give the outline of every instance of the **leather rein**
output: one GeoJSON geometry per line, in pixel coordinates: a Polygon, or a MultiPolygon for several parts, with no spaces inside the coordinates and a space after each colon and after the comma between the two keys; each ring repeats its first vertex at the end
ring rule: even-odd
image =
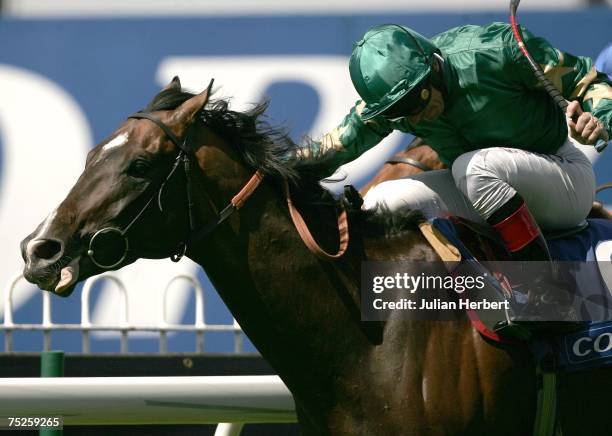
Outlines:
{"type": "MultiPolygon", "coordinates": [[[[182,163],[186,181],[186,192],[189,221],[189,231],[187,237],[170,256],[171,261],[177,262],[184,256],[188,247],[204,238],[230,217],[234,212],[240,209],[261,183],[264,177],[263,172],[258,169],[240,190],[221,211],[217,213],[215,218],[200,228],[196,229],[191,172],[192,157],[195,153],[187,145],[187,133],[182,141],[173,133],[169,127],[160,120],[149,113],[138,112],[129,116],[128,119],[145,119],[152,122],[162,129],[170,141],[180,150],[173,166],[159,188],[136,215],[124,228],[112,227],[106,227],[96,232],[92,237],[89,244],[88,255],[94,264],[103,269],[109,269],[119,266],[125,259],[129,250],[129,241],[126,233],[148,208],[157,196],[158,209],[163,212],[161,201],[161,195],[166,184],[182,163]],[[114,234],[123,238],[124,250],[120,258],[113,262],[106,262],[96,258],[95,244],[96,240],[100,240],[102,235],[114,234]]],[[[344,205],[338,217],[339,241],[339,247],[336,253],[328,253],[316,242],[302,216],[293,203],[291,197],[288,183],[285,179],[283,187],[291,218],[300,236],[307,247],[320,258],[326,260],[332,260],[340,258],[346,251],[349,242],[348,219],[344,205]]],[[[213,203],[207,198],[213,210],[217,210],[213,203]]]]}

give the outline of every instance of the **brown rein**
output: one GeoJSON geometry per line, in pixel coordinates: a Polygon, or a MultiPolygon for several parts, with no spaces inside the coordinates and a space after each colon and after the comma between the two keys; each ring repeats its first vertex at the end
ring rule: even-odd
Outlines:
{"type": "MultiPolygon", "coordinates": [[[[339,243],[338,251],[334,254],[329,253],[322,248],[316,241],[312,235],[304,219],[292,201],[288,183],[285,179],[283,187],[291,218],[301,238],[309,250],[318,257],[324,260],[334,260],[339,258],[347,251],[349,240],[349,231],[348,218],[346,210],[343,205],[342,210],[338,217],[339,243]]],[[[237,211],[253,193],[260,184],[265,175],[258,169],[241,190],[232,198],[231,203],[237,211]]]]}
{"type": "Polygon", "coordinates": [[[253,193],[260,184],[264,177],[264,174],[258,169],[249,180],[237,194],[231,199],[231,203],[236,209],[240,209],[246,201],[253,193]]]}
{"type": "Polygon", "coordinates": [[[320,258],[324,260],[334,260],[340,258],[346,251],[349,241],[348,221],[346,209],[342,205],[342,210],[338,217],[339,243],[338,251],[334,254],[330,254],[320,247],[313,237],[300,213],[295,206],[291,198],[288,182],[284,180],[284,189],[290,214],[293,222],[300,236],[308,249],[320,258]]]}

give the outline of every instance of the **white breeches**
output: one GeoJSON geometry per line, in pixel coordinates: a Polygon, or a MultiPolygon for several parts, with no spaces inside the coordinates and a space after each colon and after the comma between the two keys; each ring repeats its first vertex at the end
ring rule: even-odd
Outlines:
{"type": "Polygon", "coordinates": [[[451,170],[440,170],[422,173],[406,178],[384,182],[370,189],[364,199],[364,208],[384,207],[394,211],[405,208],[422,210],[426,216],[458,215],[479,222],[483,222],[518,192],[525,201],[536,220],[543,229],[562,229],[578,225],[589,214],[594,197],[595,179],[591,163],[579,148],[583,146],[568,138],[564,145],[553,155],[546,155],[513,148],[488,148],[466,153],[456,159],[451,170]]]}

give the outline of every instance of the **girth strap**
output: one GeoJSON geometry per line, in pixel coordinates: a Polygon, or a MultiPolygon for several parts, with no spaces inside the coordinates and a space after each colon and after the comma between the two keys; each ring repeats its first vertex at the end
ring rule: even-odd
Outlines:
{"type": "Polygon", "coordinates": [[[557,391],[557,373],[553,370],[543,370],[541,361],[536,364],[537,387],[536,385],[537,395],[536,416],[533,431],[533,436],[554,436],[561,433],[561,429],[558,422],[557,391]]]}

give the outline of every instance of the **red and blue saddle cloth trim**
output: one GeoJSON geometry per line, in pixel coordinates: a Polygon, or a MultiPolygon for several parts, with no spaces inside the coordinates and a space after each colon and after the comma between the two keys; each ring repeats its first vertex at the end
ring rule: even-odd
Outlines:
{"type": "MultiPolygon", "coordinates": [[[[556,367],[569,371],[583,370],[612,365],[612,320],[588,322],[583,329],[570,333],[561,333],[551,339],[541,340],[537,337],[531,341],[530,346],[535,356],[538,360],[553,353],[556,367]]],[[[588,226],[582,231],[563,237],[549,239],[548,243],[552,259],[559,261],[602,261],[595,252],[598,245],[612,240],[612,221],[600,219],[588,220],[588,226]]],[[[485,269],[461,241],[452,220],[447,218],[436,218],[431,220],[433,226],[441,232],[461,253],[463,262],[471,262],[471,267],[485,269]]],[[[475,328],[484,336],[495,341],[509,343],[517,341],[505,339],[489,329],[478,317],[477,313],[473,311],[466,311],[475,328]]],[[[504,295],[501,286],[492,275],[488,274],[491,284],[500,290],[501,295],[504,295]]]]}
{"type": "MultiPolygon", "coordinates": [[[[475,257],[463,243],[451,218],[434,218],[429,220],[434,227],[444,235],[448,241],[458,249],[461,254],[461,263],[470,265],[468,266],[473,272],[487,281],[487,285],[496,289],[499,295],[504,295],[502,287],[498,280],[494,278],[480,262],[475,257]]],[[[466,309],[466,313],[472,324],[483,336],[496,342],[505,343],[515,343],[515,340],[504,338],[486,326],[480,318],[475,310],[466,309]]]]}
{"type": "MultiPolygon", "coordinates": [[[[557,364],[564,369],[569,371],[584,370],[612,365],[612,321],[593,321],[582,330],[558,336],[553,344],[557,355],[557,364]]],[[[612,262],[612,250],[606,250],[607,259],[603,259],[596,255],[596,249],[604,244],[612,244],[612,221],[601,219],[590,219],[588,227],[584,230],[571,236],[547,240],[552,259],[559,261],[612,262]]]]}

